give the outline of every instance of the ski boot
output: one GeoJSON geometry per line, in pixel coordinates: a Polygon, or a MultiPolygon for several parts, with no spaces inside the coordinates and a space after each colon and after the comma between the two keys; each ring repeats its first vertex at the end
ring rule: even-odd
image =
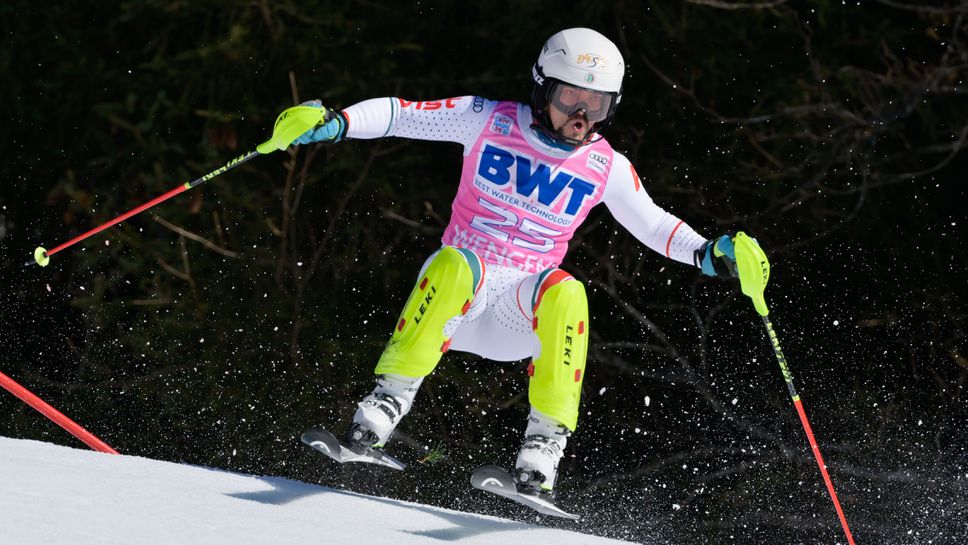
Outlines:
{"type": "Polygon", "coordinates": [[[535,496],[550,501],[554,498],[553,489],[559,464],[570,433],[567,428],[532,408],[523,443],[519,451],[512,476],[520,493],[535,496]]]}
{"type": "Polygon", "coordinates": [[[409,411],[423,378],[414,378],[387,374],[378,376],[376,388],[359,403],[351,425],[345,436],[345,441],[352,452],[360,453],[373,449],[382,449],[401,420],[409,411]]]}

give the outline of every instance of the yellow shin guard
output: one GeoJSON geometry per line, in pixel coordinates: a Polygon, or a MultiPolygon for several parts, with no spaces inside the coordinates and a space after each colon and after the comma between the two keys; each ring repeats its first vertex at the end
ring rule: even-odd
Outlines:
{"type": "Polygon", "coordinates": [[[433,258],[414,288],[398,320],[397,325],[388,344],[375,369],[375,374],[394,374],[409,377],[424,377],[433,371],[444,352],[448,350],[450,342],[444,331],[447,322],[466,313],[473,299],[483,282],[484,265],[478,256],[469,250],[445,246],[433,258]]]}
{"type": "Polygon", "coordinates": [[[588,342],[588,313],[587,300],[583,285],[562,271],[555,270],[539,284],[534,304],[534,320],[533,327],[541,346],[539,355],[534,358],[530,369],[529,399],[532,406],[545,415],[561,423],[572,431],[576,429],[581,388],[585,368],[588,342]]]}

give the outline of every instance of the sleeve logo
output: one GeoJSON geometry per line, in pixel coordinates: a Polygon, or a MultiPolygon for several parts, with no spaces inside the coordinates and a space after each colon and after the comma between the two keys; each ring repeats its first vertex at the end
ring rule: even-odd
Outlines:
{"type": "Polygon", "coordinates": [[[445,100],[421,101],[410,101],[403,99],[398,99],[400,103],[401,108],[408,108],[412,107],[418,110],[435,110],[443,108],[452,109],[456,107],[458,101],[460,101],[461,97],[457,97],[455,98],[449,98],[445,100]]]}

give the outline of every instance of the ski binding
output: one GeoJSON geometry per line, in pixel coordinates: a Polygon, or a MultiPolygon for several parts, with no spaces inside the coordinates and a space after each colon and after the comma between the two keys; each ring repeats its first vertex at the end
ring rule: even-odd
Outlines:
{"type": "Polygon", "coordinates": [[[337,462],[341,463],[358,462],[375,464],[398,470],[405,470],[406,464],[378,449],[369,448],[357,449],[352,448],[325,429],[319,428],[314,428],[303,433],[301,437],[302,442],[337,462]]]}
{"type": "Polygon", "coordinates": [[[511,475],[503,468],[492,465],[480,467],[473,472],[471,478],[471,484],[476,488],[511,500],[526,506],[544,515],[558,517],[578,521],[580,516],[562,510],[549,501],[534,495],[520,492],[511,475]]]}

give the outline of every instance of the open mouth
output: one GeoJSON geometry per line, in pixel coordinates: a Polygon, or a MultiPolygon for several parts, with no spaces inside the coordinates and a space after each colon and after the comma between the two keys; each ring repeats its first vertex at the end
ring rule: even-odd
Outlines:
{"type": "Polygon", "coordinates": [[[555,129],[561,134],[569,138],[580,139],[584,138],[591,129],[591,124],[584,113],[580,111],[574,113],[562,121],[560,125],[555,125],[555,129]]]}
{"type": "Polygon", "coordinates": [[[559,129],[568,131],[581,136],[589,128],[589,124],[585,115],[579,112],[569,117],[562,125],[559,129]]]}

